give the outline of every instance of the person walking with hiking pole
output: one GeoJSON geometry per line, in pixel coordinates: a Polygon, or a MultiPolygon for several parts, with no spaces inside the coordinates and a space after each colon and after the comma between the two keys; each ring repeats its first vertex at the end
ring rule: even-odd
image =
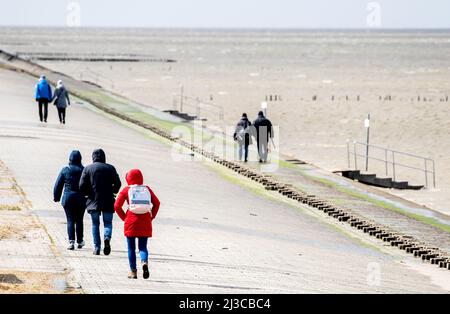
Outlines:
{"type": "Polygon", "coordinates": [[[269,140],[273,139],[274,134],[272,124],[270,120],[265,117],[263,111],[259,111],[257,119],[254,121],[253,125],[255,129],[257,141],[259,160],[260,163],[264,163],[267,162],[268,156],[268,148],[269,140]]]}

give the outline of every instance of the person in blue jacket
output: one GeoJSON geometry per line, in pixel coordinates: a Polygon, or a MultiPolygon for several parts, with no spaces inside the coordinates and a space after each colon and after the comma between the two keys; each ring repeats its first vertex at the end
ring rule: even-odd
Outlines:
{"type": "Polygon", "coordinates": [[[41,75],[41,76],[35,88],[35,99],[38,103],[39,107],[39,113],[40,121],[43,122],[47,123],[48,109],[48,103],[52,101],[53,97],[52,94],[52,90],[50,85],[47,81],[45,75],[41,75]]]}
{"type": "Polygon", "coordinates": [[[67,229],[69,241],[68,250],[74,250],[75,246],[75,234],[76,232],[77,248],[80,249],[85,245],[83,238],[83,220],[86,207],[86,199],[80,191],[79,186],[79,182],[84,168],[82,164],[82,158],[81,154],[77,149],[71,152],[69,159],[69,165],[64,167],[61,171],[54,186],[54,201],[57,202],[61,201],[61,203],[65,211],[67,220],[67,229]],[[64,193],[62,200],[60,199],[64,188],[64,193]]]}

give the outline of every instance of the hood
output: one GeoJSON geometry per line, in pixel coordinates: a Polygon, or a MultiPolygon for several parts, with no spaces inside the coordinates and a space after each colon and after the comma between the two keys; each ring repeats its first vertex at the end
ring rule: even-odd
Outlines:
{"type": "Polygon", "coordinates": [[[80,152],[77,150],[75,150],[71,152],[69,159],[69,164],[74,165],[80,166],[82,165],[81,160],[82,162],[82,157],[80,152]]]}
{"type": "Polygon", "coordinates": [[[97,162],[106,163],[106,157],[105,152],[101,149],[95,149],[92,154],[92,158],[93,162],[97,162]]]}
{"type": "Polygon", "coordinates": [[[131,169],[126,175],[126,180],[129,186],[130,185],[142,185],[143,183],[143,177],[142,172],[138,169],[131,169]]]}
{"type": "Polygon", "coordinates": [[[263,118],[264,116],[264,114],[261,110],[258,114],[258,117],[263,118]]]}
{"type": "Polygon", "coordinates": [[[251,122],[247,119],[249,118],[240,118],[242,119],[238,122],[237,127],[242,127],[247,128],[250,124],[251,126],[251,122]]]}

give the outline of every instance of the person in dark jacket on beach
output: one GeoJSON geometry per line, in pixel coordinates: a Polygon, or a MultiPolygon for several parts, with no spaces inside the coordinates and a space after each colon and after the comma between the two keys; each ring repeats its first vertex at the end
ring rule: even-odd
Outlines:
{"type": "Polygon", "coordinates": [[[268,144],[270,139],[274,136],[272,124],[270,120],[265,117],[263,111],[259,111],[257,119],[254,121],[253,125],[255,129],[256,133],[257,142],[258,150],[258,154],[260,159],[259,162],[267,162],[268,154],[268,144]]]}
{"type": "Polygon", "coordinates": [[[109,255],[111,251],[110,241],[112,234],[112,225],[114,210],[115,196],[119,191],[121,186],[121,182],[118,174],[114,166],[106,163],[106,159],[105,152],[101,149],[95,149],[92,155],[93,164],[86,166],[82,173],[79,185],[82,193],[87,196],[87,212],[91,215],[92,223],[92,229],[94,245],[94,255],[99,255],[101,250],[100,225],[100,216],[103,215],[104,233],[104,254],[109,255]]]}
{"type": "Polygon", "coordinates": [[[57,86],[54,93],[54,104],[57,108],[59,120],[61,124],[65,124],[66,110],[67,106],[70,105],[70,101],[69,94],[62,81],[60,79],[57,83],[57,86]]]}
{"type": "Polygon", "coordinates": [[[75,246],[75,232],[76,234],[77,248],[80,249],[85,245],[83,238],[83,221],[86,205],[86,198],[80,193],[79,186],[79,182],[83,169],[81,153],[77,149],[71,152],[69,159],[69,165],[63,168],[59,174],[55,184],[53,193],[55,203],[60,201],[65,211],[67,220],[67,229],[69,241],[68,250],[74,250],[75,246]],[[64,189],[64,193],[61,200],[61,196],[64,189]]]}
{"type": "Polygon", "coordinates": [[[251,122],[249,121],[246,113],[242,113],[242,117],[238,123],[237,123],[235,131],[233,136],[235,141],[238,143],[238,149],[239,161],[242,161],[242,157],[244,154],[244,161],[247,162],[248,160],[248,147],[252,144],[251,139],[251,122]]]}
{"type": "Polygon", "coordinates": [[[148,251],[147,246],[148,238],[152,237],[153,233],[152,226],[152,221],[155,219],[160,207],[160,201],[154,193],[148,186],[144,185],[144,181],[142,173],[139,169],[131,169],[126,176],[127,186],[120,192],[115,203],[115,211],[124,222],[124,233],[127,240],[130,271],[128,278],[133,279],[137,279],[136,253],[136,238],[138,241],[138,246],[141,260],[144,280],[149,277],[148,260],[148,251]],[[128,204],[126,212],[122,208],[125,202],[128,204]],[[139,207],[144,207],[145,211],[139,211],[139,207]]]}
{"type": "Polygon", "coordinates": [[[51,86],[50,85],[47,81],[45,75],[41,75],[41,76],[35,88],[35,99],[38,103],[39,109],[39,113],[40,121],[43,122],[47,123],[48,109],[48,103],[53,99],[51,86]]]}

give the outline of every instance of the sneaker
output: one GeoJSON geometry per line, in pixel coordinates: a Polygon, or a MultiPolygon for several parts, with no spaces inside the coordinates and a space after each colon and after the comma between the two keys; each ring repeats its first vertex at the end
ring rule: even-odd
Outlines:
{"type": "Polygon", "coordinates": [[[70,242],[69,240],[69,247],[68,245],[67,250],[74,250],[75,248],[75,241],[71,240],[70,242]]]}
{"type": "Polygon", "coordinates": [[[131,270],[128,275],[128,278],[131,279],[137,279],[137,270],[131,270]]]}
{"type": "Polygon", "coordinates": [[[149,273],[148,263],[143,263],[142,270],[143,268],[143,277],[144,279],[148,279],[150,274],[149,273]]]}
{"type": "Polygon", "coordinates": [[[82,241],[78,243],[77,246],[78,249],[82,249],[85,245],[85,241],[82,241]]]}
{"type": "Polygon", "coordinates": [[[104,251],[103,251],[105,255],[109,255],[111,251],[110,241],[109,239],[105,239],[104,242],[104,251]]]}
{"type": "Polygon", "coordinates": [[[93,254],[96,255],[100,255],[100,250],[101,249],[97,248],[95,250],[94,248],[93,254]]]}

